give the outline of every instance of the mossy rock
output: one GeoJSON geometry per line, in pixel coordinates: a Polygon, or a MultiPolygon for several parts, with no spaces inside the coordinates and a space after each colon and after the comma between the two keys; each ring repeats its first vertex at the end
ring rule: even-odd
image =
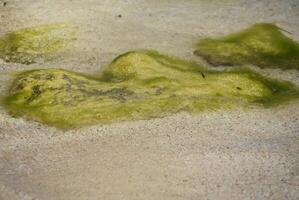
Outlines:
{"type": "Polygon", "coordinates": [[[21,29],[17,31],[8,33],[0,38],[0,57],[7,62],[26,64],[30,64],[35,63],[37,59],[41,58],[45,59],[50,57],[55,53],[64,49],[75,39],[75,34],[71,25],[64,23],[55,23],[57,24],[52,24],[34,27],[21,29]]]}
{"type": "Polygon", "coordinates": [[[208,38],[200,40],[197,45],[195,53],[204,58],[213,65],[232,65],[251,64],[256,65],[262,68],[299,69],[299,44],[294,41],[283,34],[282,29],[272,24],[263,23],[259,24],[256,24],[249,28],[240,32],[232,34],[222,38],[216,39],[212,39],[208,38]]]}
{"type": "Polygon", "coordinates": [[[265,106],[272,106],[298,97],[299,91],[297,87],[288,82],[278,81],[266,78],[252,71],[243,69],[226,70],[221,72],[208,70],[194,63],[163,55],[153,51],[128,52],[116,58],[98,77],[94,77],[61,69],[46,69],[27,71],[17,74],[4,100],[4,105],[13,116],[20,116],[62,128],[67,128],[104,123],[161,117],[181,111],[186,111],[192,113],[223,108],[227,109],[235,107],[256,105],[265,106]]]}

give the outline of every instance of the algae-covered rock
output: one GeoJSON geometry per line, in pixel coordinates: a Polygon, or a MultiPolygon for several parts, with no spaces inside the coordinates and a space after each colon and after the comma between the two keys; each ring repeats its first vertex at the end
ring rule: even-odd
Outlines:
{"type": "Polygon", "coordinates": [[[263,24],[257,24],[247,29],[237,33],[232,34],[222,38],[216,39],[212,39],[208,38],[200,40],[198,44],[195,53],[203,57],[210,63],[214,65],[229,65],[252,64],[265,68],[299,69],[299,44],[294,41],[283,34],[282,29],[272,24],[261,23],[263,24]]]}
{"type": "Polygon", "coordinates": [[[74,36],[74,32],[69,24],[63,23],[56,23],[58,24],[53,24],[34,27],[29,28],[25,28],[14,32],[10,32],[0,38],[0,57],[7,62],[19,63],[26,64],[30,64],[35,62],[39,58],[46,58],[51,56],[51,54],[55,53],[64,49],[68,46],[71,41],[75,39],[74,36]]]}
{"type": "Polygon", "coordinates": [[[142,51],[138,52],[130,52],[118,57],[97,77],[93,77],[74,72],[58,69],[47,69],[27,71],[17,74],[4,101],[4,105],[13,116],[22,116],[28,119],[35,120],[59,127],[66,128],[92,124],[129,120],[144,119],[163,116],[180,111],[195,113],[208,109],[228,108],[255,105],[269,106],[298,97],[299,93],[297,88],[291,83],[272,80],[259,75],[249,70],[239,69],[221,72],[207,70],[194,63],[162,55],[152,51],[142,51]]]}

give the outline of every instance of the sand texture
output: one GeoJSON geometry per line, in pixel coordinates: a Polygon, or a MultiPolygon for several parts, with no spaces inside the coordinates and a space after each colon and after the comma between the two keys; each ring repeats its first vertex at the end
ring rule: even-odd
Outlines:
{"type": "MultiPolygon", "coordinates": [[[[0,106],[0,200],[137,200],[230,200],[249,199],[266,200],[299,199],[299,101],[293,101],[289,104],[267,109],[261,108],[239,108],[228,110],[207,111],[194,115],[184,112],[178,113],[162,118],[89,126],[68,130],[64,130],[9,115],[4,108],[0,106]]],[[[66,23],[71,25],[76,35],[71,47],[48,59],[29,58],[35,62],[10,62],[0,59],[0,92],[3,96],[10,83],[13,73],[23,70],[57,68],[93,75],[98,73],[118,55],[134,50],[153,49],[163,53],[205,63],[201,58],[193,54],[197,42],[200,38],[211,37],[220,37],[245,28],[256,23],[275,23],[280,27],[288,31],[287,36],[299,42],[299,0],[218,0],[212,1],[202,0],[17,0],[0,0],[0,36],[23,28],[56,23],[66,23]]],[[[262,69],[250,66],[254,70],[265,76],[290,81],[299,86],[299,70],[262,69]]]]}

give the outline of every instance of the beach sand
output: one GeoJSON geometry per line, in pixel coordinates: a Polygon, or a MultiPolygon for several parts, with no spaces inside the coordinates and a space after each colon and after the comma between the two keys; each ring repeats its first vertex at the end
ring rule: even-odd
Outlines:
{"type": "MultiPolygon", "coordinates": [[[[187,113],[180,113],[164,118],[91,126],[73,130],[64,131],[35,122],[11,117],[1,106],[0,113],[0,200],[58,200],[93,199],[114,200],[118,199],[135,200],[161,199],[165,200],[234,199],[299,199],[299,101],[294,101],[287,105],[266,109],[261,108],[230,110],[207,111],[195,116],[187,113]]],[[[53,60],[28,65],[0,62],[0,93],[4,94],[12,74],[17,71],[38,68],[61,68],[91,74],[97,73],[117,56],[125,52],[138,49],[154,49],[164,53],[198,61],[201,59],[193,55],[194,45],[199,38],[221,36],[242,29],[259,22],[273,22],[289,32],[289,36],[299,42],[299,0],[229,0],[225,1],[185,0],[36,0],[8,0],[6,6],[0,6],[0,34],[26,27],[59,22],[69,22],[76,26],[77,40],[74,44],[73,50],[53,60]]],[[[264,75],[294,82],[299,86],[299,72],[295,70],[263,69],[251,67],[264,75]]]]}

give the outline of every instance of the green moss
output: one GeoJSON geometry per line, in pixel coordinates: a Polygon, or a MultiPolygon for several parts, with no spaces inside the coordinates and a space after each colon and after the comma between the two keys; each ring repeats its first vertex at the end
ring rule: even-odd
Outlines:
{"type": "Polygon", "coordinates": [[[34,27],[22,29],[17,31],[8,33],[0,38],[0,58],[4,59],[6,62],[10,62],[26,64],[30,64],[35,62],[37,58],[42,58],[49,57],[50,55],[67,47],[70,42],[75,39],[74,37],[74,33],[71,29],[70,25],[63,23],[56,23],[58,24],[53,24],[34,27]]]}
{"type": "Polygon", "coordinates": [[[209,62],[214,65],[229,65],[252,64],[265,68],[299,69],[299,44],[284,35],[279,27],[272,24],[263,23],[254,25],[251,27],[238,33],[232,34],[222,38],[216,39],[209,39],[209,38],[200,40],[197,46],[196,54],[202,56],[209,62]]]}
{"type": "Polygon", "coordinates": [[[151,51],[141,51],[139,52],[130,52],[118,57],[97,77],[90,77],[82,74],[60,69],[48,69],[27,71],[17,74],[4,101],[4,105],[13,116],[22,116],[28,119],[35,120],[59,127],[66,128],[94,124],[128,120],[145,119],[164,116],[181,111],[187,111],[193,113],[222,108],[226,109],[235,107],[256,105],[271,106],[298,97],[299,91],[292,83],[272,80],[259,75],[252,71],[243,69],[227,70],[222,72],[207,70],[197,64],[170,57],[151,51]]]}

